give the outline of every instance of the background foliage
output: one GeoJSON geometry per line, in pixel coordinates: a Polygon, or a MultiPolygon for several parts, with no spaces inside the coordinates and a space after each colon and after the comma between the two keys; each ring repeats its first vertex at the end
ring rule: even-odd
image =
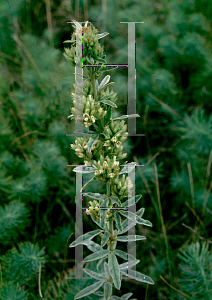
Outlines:
{"type": "MultiPolygon", "coordinates": [[[[69,164],[77,165],[83,163],[68,146],[76,139],[65,135],[74,131],[74,123],[68,120],[74,81],[74,70],[63,57],[64,47],[63,41],[69,39],[73,31],[71,24],[65,23],[74,19],[78,21],[91,21],[100,33],[106,31],[110,34],[100,41],[104,46],[107,62],[111,64],[127,64],[127,25],[119,22],[128,21],[145,21],[136,25],[136,111],[141,117],[136,120],[136,133],[144,133],[145,137],[129,137],[125,143],[128,162],[135,161],[146,166],[136,168],[136,194],[144,195],[136,208],[145,207],[146,218],[154,224],[152,229],[136,226],[137,234],[141,233],[147,237],[146,242],[137,243],[136,258],[142,258],[137,270],[149,276],[155,281],[155,285],[150,287],[132,280],[126,281],[117,295],[133,291],[133,297],[147,299],[211,299],[211,248],[212,198],[211,194],[212,182],[211,168],[212,156],[212,64],[211,41],[212,1],[178,0],[144,1],[134,0],[100,1],[78,0],[72,1],[58,0],[50,1],[2,0],[0,6],[0,128],[0,237],[1,285],[0,294],[2,299],[40,299],[39,287],[44,299],[73,299],[75,294],[88,284],[92,284],[96,280],[84,281],[66,280],[65,275],[74,276],[74,250],[67,246],[74,240],[75,220],[75,177],[69,164]]],[[[127,68],[118,68],[110,73],[118,99],[117,104],[120,115],[127,114],[127,68]]],[[[97,229],[84,212],[84,232],[97,229]]],[[[101,183],[91,187],[94,191],[102,189],[101,183]]],[[[90,253],[84,246],[84,257],[90,253]]],[[[94,265],[87,263],[86,267],[92,270],[94,265]]],[[[92,296],[94,300],[100,297],[92,296]]]]}

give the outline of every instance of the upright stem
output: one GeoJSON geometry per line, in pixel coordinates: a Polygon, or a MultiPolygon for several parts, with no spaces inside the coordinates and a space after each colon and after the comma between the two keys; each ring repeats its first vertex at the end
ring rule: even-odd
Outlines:
{"type": "MultiPolygon", "coordinates": [[[[114,236],[113,235],[113,220],[109,220],[109,229],[110,235],[114,236]]],[[[107,183],[107,196],[109,199],[110,195],[110,183],[107,183]]],[[[111,283],[112,284],[113,284],[113,280],[110,274],[109,275],[109,280],[111,283]]],[[[109,246],[111,251],[113,251],[113,245],[111,242],[109,246]]],[[[112,205],[111,200],[110,198],[109,201],[109,207],[112,205]]]]}

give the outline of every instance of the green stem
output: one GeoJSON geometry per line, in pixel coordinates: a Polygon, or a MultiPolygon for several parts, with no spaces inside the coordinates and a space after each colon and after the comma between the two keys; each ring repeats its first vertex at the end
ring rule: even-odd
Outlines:
{"type": "MultiPolygon", "coordinates": [[[[113,236],[113,220],[109,220],[109,231],[112,236],[113,236]]],[[[109,199],[110,195],[110,183],[107,183],[107,196],[109,199]]],[[[109,275],[109,283],[110,281],[112,285],[113,284],[113,280],[110,274],[109,275]]],[[[113,244],[109,243],[111,244],[109,245],[110,251],[113,251],[113,244]]],[[[109,207],[112,205],[111,200],[110,198],[109,201],[109,207]]]]}

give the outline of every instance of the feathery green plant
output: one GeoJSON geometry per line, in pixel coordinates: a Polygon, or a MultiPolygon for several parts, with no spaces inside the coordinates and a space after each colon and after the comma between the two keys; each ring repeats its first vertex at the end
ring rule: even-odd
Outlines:
{"type": "MultiPolygon", "coordinates": [[[[69,117],[75,120],[76,124],[81,117],[85,126],[84,132],[91,134],[91,137],[77,137],[74,144],[70,146],[74,149],[77,156],[84,159],[84,172],[89,173],[95,172],[95,176],[88,182],[84,185],[83,189],[95,180],[102,182],[107,186],[107,194],[95,193],[88,192],[82,194],[94,200],[89,202],[90,206],[86,210],[86,214],[90,216],[93,222],[97,224],[101,229],[91,231],[77,238],[69,247],[74,247],[80,244],[86,245],[93,253],[85,258],[83,262],[98,261],[97,268],[108,257],[108,263],[104,262],[104,267],[105,275],[87,269],[83,269],[86,274],[99,281],[81,290],[74,298],[79,299],[88,295],[93,294],[99,295],[101,300],[116,299],[129,299],[133,293],[129,293],[121,297],[113,296],[113,287],[120,290],[121,286],[122,276],[125,275],[138,281],[150,284],[155,284],[150,277],[130,269],[139,262],[135,257],[124,252],[116,249],[117,241],[126,242],[144,240],[144,236],[136,235],[138,236],[130,235],[121,236],[137,223],[148,226],[152,226],[151,222],[142,219],[144,208],[139,209],[135,214],[126,210],[140,201],[141,195],[124,200],[128,195],[128,187],[130,196],[133,185],[129,178],[125,176],[129,169],[135,168],[135,163],[128,164],[125,162],[121,170],[120,160],[126,157],[127,153],[122,153],[123,147],[122,142],[127,139],[125,119],[139,117],[137,114],[127,115],[112,119],[112,108],[117,108],[115,103],[117,99],[116,95],[113,91],[109,91],[109,86],[113,84],[110,80],[110,75],[106,75],[99,85],[97,78],[104,72],[115,68],[113,67],[105,67],[106,60],[103,54],[103,49],[98,40],[109,33],[98,34],[98,30],[93,25],[89,26],[87,21],[83,28],[77,21],[73,21],[76,26],[76,33],[74,32],[70,41],[65,41],[64,43],[76,43],[80,42],[74,38],[77,31],[83,33],[83,64],[96,65],[92,67],[88,67],[84,66],[85,75],[83,75],[83,97],[82,101],[78,101],[77,88],[76,86],[76,94],[72,93],[73,102],[75,106],[70,109],[72,113],[69,117]],[[101,245],[93,242],[92,239],[99,234],[101,238],[101,245]],[[128,262],[118,265],[117,255],[128,262]],[[77,114],[80,108],[83,110],[83,117],[77,114]],[[95,292],[104,286],[104,292],[95,292]],[[132,222],[128,228],[128,219],[132,222]],[[126,218],[122,223],[121,216],[126,218]],[[107,250],[102,248],[107,245],[107,250]],[[133,276],[134,271],[137,277],[133,276]],[[96,67],[97,64],[102,66],[96,67]],[[122,174],[122,178],[118,177],[122,174]],[[126,272],[128,268],[128,275],[126,272]]],[[[81,61],[78,53],[75,57],[75,44],[70,49],[66,48],[64,55],[72,66],[81,61]]],[[[80,172],[81,167],[75,167],[74,172],[80,172]]]]}
{"type": "Polygon", "coordinates": [[[200,247],[200,243],[198,241],[190,245],[186,245],[180,252],[177,256],[182,260],[179,266],[182,273],[179,282],[181,289],[192,297],[193,300],[203,299],[206,300],[210,300],[212,297],[212,270],[211,266],[212,262],[212,256],[208,250],[209,245],[205,243],[202,244],[202,247],[200,247]]]}

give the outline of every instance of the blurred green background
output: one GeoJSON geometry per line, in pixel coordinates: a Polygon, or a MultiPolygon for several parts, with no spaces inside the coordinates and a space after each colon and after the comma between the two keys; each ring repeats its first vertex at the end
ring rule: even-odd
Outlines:
{"type": "MultiPolygon", "coordinates": [[[[135,208],[145,207],[144,218],[152,222],[153,228],[136,225],[136,234],[146,235],[147,240],[136,242],[136,256],[140,261],[135,270],[151,277],[156,284],[151,286],[132,280],[122,281],[121,291],[114,290],[117,296],[132,292],[135,299],[212,299],[212,259],[210,238],[212,231],[212,177],[211,173],[212,151],[212,54],[211,40],[212,0],[195,0],[133,0],[72,1],[66,0],[1,0],[0,5],[0,160],[0,260],[1,285],[0,295],[3,300],[40,299],[38,279],[40,274],[40,288],[44,299],[72,299],[83,288],[95,282],[94,279],[77,282],[64,277],[73,272],[75,249],[67,246],[74,240],[75,228],[75,174],[69,164],[77,165],[83,163],[70,148],[76,137],[65,136],[75,131],[74,122],[69,119],[75,70],[64,58],[64,41],[69,39],[74,30],[68,20],[89,21],[102,33],[106,31],[110,34],[99,41],[104,47],[107,64],[127,64],[128,28],[124,21],[145,22],[136,26],[136,111],[140,116],[136,121],[136,132],[145,136],[129,138],[123,143],[128,162],[135,161],[146,166],[136,168],[136,194],[144,195],[135,208]]],[[[127,114],[127,68],[119,68],[108,73],[115,84],[113,90],[118,94],[117,109],[118,115],[127,114]]],[[[98,228],[84,212],[83,229],[84,233],[98,228]]],[[[102,185],[94,183],[88,189],[92,192],[101,192],[102,185]]],[[[117,248],[127,252],[127,247],[123,242],[117,248]]],[[[99,299],[98,295],[91,295],[82,299],[99,299]]],[[[91,253],[84,246],[84,258],[91,253]]],[[[95,264],[87,264],[87,268],[95,270],[95,264]]],[[[83,176],[85,182],[90,178],[83,176]]]]}

